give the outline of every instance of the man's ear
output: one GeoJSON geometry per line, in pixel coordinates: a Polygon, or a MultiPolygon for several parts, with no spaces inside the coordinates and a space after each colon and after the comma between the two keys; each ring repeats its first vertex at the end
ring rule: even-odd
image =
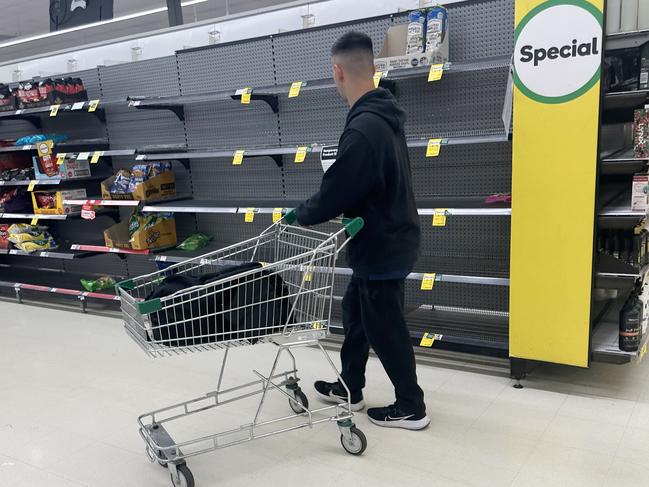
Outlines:
{"type": "Polygon", "coordinates": [[[335,78],[339,80],[342,80],[344,76],[343,70],[339,64],[333,64],[333,70],[335,78]]]}

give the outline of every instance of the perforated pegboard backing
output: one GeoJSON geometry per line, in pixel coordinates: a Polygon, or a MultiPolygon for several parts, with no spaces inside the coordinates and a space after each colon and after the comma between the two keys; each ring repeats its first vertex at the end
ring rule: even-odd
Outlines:
{"type": "Polygon", "coordinates": [[[265,102],[254,101],[248,106],[242,106],[238,100],[225,100],[199,105],[189,105],[185,107],[185,116],[189,149],[225,148],[230,149],[264,147],[276,147],[279,143],[279,137],[277,117],[265,102]]]}
{"type": "Polygon", "coordinates": [[[397,98],[401,107],[407,112],[406,132],[410,138],[448,137],[492,135],[504,133],[502,115],[506,84],[508,77],[508,68],[493,69],[449,74],[436,83],[428,83],[424,77],[399,82],[397,88],[397,98]]]}
{"type": "Polygon", "coordinates": [[[231,200],[237,204],[245,200],[272,199],[280,201],[284,199],[284,191],[281,171],[277,166],[274,160],[268,157],[245,158],[241,165],[232,165],[232,159],[192,160],[192,171],[194,186],[194,198],[201,200],[231,200]]]}
{"type": "Polygon", "coordinates": [[[413,148],[409,149],[415,194],[418,200],[432,199],[437,197],[466,196],[484,196],[497,193],[507,193],[511,191],[511,171],[512,147],[510,142],[463,145],[451,145],[443,147],[438,157],[430,158],[425,157],[426,148],[413,148]]]}
{"type": "MultiPolygon", "coordinates": [[[[175,55],[156,59],[99,68],[104,98],[112,100],[124,99],[128,96],[175,96],[180,94],[177,65],[175,55]]],[[[154,110],[139,110],[122,106],[107,108],[107,126],[112,149],[136,148],[145,145],[168,144],[185,144],[184,124],[171,112],[154,110]]]]}
{"type": "Polygon", "coordinates": [[[282,145],[304,145],[314,143],[337,143],[344,128],[349,107],[344,100],[340,97],[335,89],[324,89],[315,91],[305,91],[296,99],[289,99],[285,97],[280,97],[280,120],[282,145]]]}
{"type": "Polygon", "coordinates": [[[273,44],[278,83],[282,84],[300,80],[311,80],[331,77],[330,54],[331,46],[341,35],[349,31],[354,30],[366,33],[373,39],[375,55],[379,53],[387,31],[392,22],[389,18],[338,25],[319,29],[311,29],[274,37],[273,44]]]}
{"type": "Polygon", "coordinates": [[[200,49],[181,51],[177,53],[181,90],[184,95],[210,92],[227,91],[252,86],[268,86],[275,83],[273,63],[272,42],[270,38],[264,38],[245,42],[239,42],[231,44],[218,45],[200,49]]]}
{"type": "MultiPolygon", "coordinates": [[[[449,16],[449,59],[454,62],[465,61],[488,57],[495,57],[513,54],[514,14],[514,0],[485,0],[461,2],[447,5],[449,16]]],[[[408,21],[406,13],[394,17],[394,23],[404,23],[408,21]]]]}

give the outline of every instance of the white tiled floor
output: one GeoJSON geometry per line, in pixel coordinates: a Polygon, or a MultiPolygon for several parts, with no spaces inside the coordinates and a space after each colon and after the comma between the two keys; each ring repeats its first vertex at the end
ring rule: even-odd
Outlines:
{"type": "MultiPolygon", "coordinates": [[[[369,445],[364,457],[351,457],[341,449],[335,425],[324,424],[193,458],[188,462],[200,486],[376,486],[514,486],[518,487],[589,486],[649,486],[649,364],[626,366],[594,365],[589,371],[544,365],[535,371],[525,383],[525,390],[514,390],[508,378],[420,365],[419,380],[425,390],[432,426],[423,432],[384,430],[370,425],[363,414],[356,415],[356,423],[368,436],[369,445]]],[[[0,301],[0,487],[154,487],[171,485],[166,470],[147,461],[134,419],[141,413],[214,390],[219,353],[208,353],[153,360],[148,358],[128,339],[117,319],[0,301]]],[[[196,437],[250,421],[254,402],[227,406],[221,414],[208,416],[186,424],[178,434],[196,437]]],[[[251,368],[269,369],[273,346],[261,346],[233,351],[229,379],[234,383],[249,379],[251,368]]],[[[297,353],[304,389],[315,404],[310,384],[317,376],[331,377],[318,351],[301,348],[297,353]]],[[[391,402],[393,394],[379,363],[371,360],[365,399],[373,406],[391,402]]],[[[273,396],[268,410],[282,416],[288,410],[284,398],[273,396]]]]}

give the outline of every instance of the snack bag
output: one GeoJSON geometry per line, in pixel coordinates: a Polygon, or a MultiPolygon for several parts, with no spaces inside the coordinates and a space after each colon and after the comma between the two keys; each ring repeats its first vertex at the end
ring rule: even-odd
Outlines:
{"type": "Polygon", "coordinates": [[[128,193],[133,193],[135,190],[137,185],[149,179],[151,172],[151,166],[147,164],[142,165],[135,165],[132,170],[131,175],[131,179],[128,188],[128,193]]]}
{"type": "Polygon", "coordinates": [[[18,249],[23,251],[29,253],[37,251],[45,251],[57,249],[57,245],[51,236],[48,236],[48,238],[23,242],[15,244],[18,249]]]}
{"type": "Polygon", "coordinates": [[[109,276],[104,276],[94,280],[80,279],[82,286],[89,292],[93,292],[105,290],[113,290],[116,284],[115,280],[109,276]]]}
{"type": "Polygon", "coordinates": [[[190,236],[181,243],[177,248],[182,250],[189,251],[196,251],[201,249],[208,245],[213,238],[214,237],[206,235],[199,233],[197,233],[190,236]]]}
{"type": "Polygon", "coordinates": [[[130,192],[129,189],[131,182],[131,172],[125,169],[123,169],[118,171],[116,175],[115,179],[109,190],[112,194],[125,194],[130,192]]]}

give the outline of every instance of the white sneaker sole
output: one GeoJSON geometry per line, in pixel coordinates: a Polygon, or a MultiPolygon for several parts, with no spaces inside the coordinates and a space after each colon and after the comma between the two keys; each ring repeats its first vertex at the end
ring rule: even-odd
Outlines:
{"type": "MultiPolygon", "coordinates": [[[[331,396],[325,395],[314,389],[318,397],[324,401],[329,403],[336,404],[346,404],[347,402],[346,400],[337,396],[331,396]]],[[[365,408],[365,404],[363,400],[359,401],[361,402],[355,403],[351,403],[350,408],[352,412],[359,412],[365,408]]]]}
{"type": "Polygon", "coordinates": [[[374,424],[378,426],[390,428],[400,428],[415,431],[424,429],[429,426],[431,421],[427,416],[419,420],[411,420],[389,421],[382,421],[376,420],[369,416],[368,415],[368,419],[374,424]]]}

